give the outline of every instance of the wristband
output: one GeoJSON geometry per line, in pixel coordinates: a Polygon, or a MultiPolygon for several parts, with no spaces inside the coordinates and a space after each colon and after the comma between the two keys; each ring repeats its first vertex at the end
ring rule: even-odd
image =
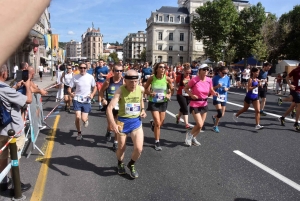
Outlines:
{"type": "Polygon", "coordinates": [[[146,109],[142,108],[141,107],[141,111],[146,109]]]}

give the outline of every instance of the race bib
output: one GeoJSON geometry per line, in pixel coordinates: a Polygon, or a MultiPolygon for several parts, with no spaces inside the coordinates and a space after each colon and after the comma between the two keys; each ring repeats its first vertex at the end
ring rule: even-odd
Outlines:
{"type": "Polygon", "coordinates": [[[104,80],[104,77],[99,74],[98,75],[98,79],[100,80],[104,80]]]}
{"type": "Polygon", "coordinates": [[[119,110],[119,105],[118,102],[114,108],[115,110],[119,110]]]}
{"type": "Polygon", "coordinates": [[[151,75],[145,75],[145,79],[148,79],[150,76],[151,75]]]}
{"type": "Polygon", "coordinates": [[[196,77],[196,75],[192,75],[192,79],[194,77],[196,77]]]}
{"type": "Polygon", "coordinates": [[[125,113],[131,115],[139,115],[140,113],[140,103],[125,103],[125,113]]]}
{"type": "Polygon", "coordinates": [[[86,97],[78,95],[75,95],[74,100],[75,100],[81,103],[90,103],[91,101],[90,97],[87,97],[86,95],[86,97]]]}
{"type": "Polygon", "coordinates": [[[184,91],[186,90],[182,89],[182,95],[185,96],[190,96],[184,91]]]}
{"type": "Polygon", "coordinates": [[[225,102],[226,98],[226,95],[220,95],[217,97],[217,101],[221,102],[225,102]]]}
{"type": "Polygon", "coordinates": [[[253,89],[252,92],[254,94],[258,94],[258,87],[257,87],[253,89]]]}
{"type": "Polygon", "coordinates": [[[164,102],[165,97],[164,94],[165,93],[156,93],[154,98],[153,96],[153,102],[164,102]]]}

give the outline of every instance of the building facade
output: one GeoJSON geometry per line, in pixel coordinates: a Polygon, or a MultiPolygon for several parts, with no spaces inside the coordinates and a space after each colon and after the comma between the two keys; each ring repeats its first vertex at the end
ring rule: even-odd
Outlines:
{"type": "Polygon", "coordinates": [[[81,56],[87,58],[87,60],[94,61],[99,60],[97,59],[102,58],[103,54],[103,36],[100,32],[100,28],[96,29],[93,27],[92,28],[88,28],[86,32],[83,34],[82,35],[81,52],[81,56]]]}
{"type": "Polygon", "coordinates": [[[66,57],[69,58],[74,57],[81,58],[81,51],[82,53],[81,46],[81,42],[77,42],[77,41],[72,40],[66,44],[66,57]]]}
{"type": "Polygon", "coordinates": [[[138,31],[137,33],[129,33],[125,38],[123,41],[123,57],[124,61],[129,62],[140,62],[142,61],[141,54],[144,49],[147,45],[147,35],[146,33],[142,31],[138,31]]]}
{"type": "MultiPolygon", "coordinates": [[[[147,26],[146,30],[147,32],[147,48],[146,55],[147,61],[158,62],[166,62],[170,65],[179,63],[190,62],[194,60],[201,61],[206,59],[202,41],[196,41],[191,25],[191,22],[196,14],[195,10],[209,0],[178,0],[178,7],[163,6],[158,10],[152,12],[150,17],[146,20],[147,26]]],[[[232,0],[239,11],[251,5],[246,1],[232,0]]]]}

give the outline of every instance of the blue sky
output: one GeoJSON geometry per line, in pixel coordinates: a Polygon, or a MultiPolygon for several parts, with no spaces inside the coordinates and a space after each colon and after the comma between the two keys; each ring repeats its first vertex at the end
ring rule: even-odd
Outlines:
{"type": "MultiPolygon", "coordinates": [[[[128,33],[134,33],[138,31],[145,31],[146,25],[146,19],[150,17],[152,11],[154,11],[162,6],[177,6],[177,0],[52,0],[49,9],[51,17],[50,21],[52,27],[53,33],[60,34],[60,42],[67,42],[71,40],[81,41],[81,35],[86,31],[88,27],[91,27],[93,22],[95,28],[100,28],[100,32],[104,35],[103,42],[118,42],[123,43],[123,40],[128,33]]],[[[252,4],[256,4],[261,1],[267,12],[275,13],[279,18],[282,14],[292,10],[295,5],[300,4],[299,0],[250,0],[248,1],[252,4]]]]}

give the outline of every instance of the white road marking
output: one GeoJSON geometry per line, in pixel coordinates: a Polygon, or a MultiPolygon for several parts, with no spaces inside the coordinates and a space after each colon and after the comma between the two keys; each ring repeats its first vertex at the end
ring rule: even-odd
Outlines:
{"type": "MultiPolygon", "coordinates": [[[[174,117],[175,119],[176,117],[177,116],[173,113],[167,110],[166,109],[166,113],[170,114],[169,115],[174,117]]],[[[181,122],[185,122],[184,121],[181,117],[180,120],[181,122]]],[[[190,126],[194,127],[194,125],[189,123],[190,126]]],[[[200,130],[200,132],[205,132],[202,130],[200,130]]]]}
{"type": "Polygon", "coordinates": [[[238,150],[233,151],[233,152],[250,162],[263,170],[272,175],[278,179],[292,187],[297,190],[300,191],[300,185],[296,183],[282,175],[266,166],[252,158],[243,153],[238,150]]]}

